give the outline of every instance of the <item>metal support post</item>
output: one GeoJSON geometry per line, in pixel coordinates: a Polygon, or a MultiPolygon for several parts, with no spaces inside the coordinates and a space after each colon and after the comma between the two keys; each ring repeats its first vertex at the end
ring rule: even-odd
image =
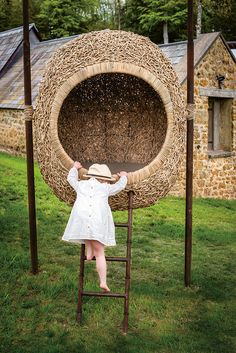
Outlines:
{"type": "Polygon", "coordinates": [[[35,201],[34,169],[33,142],[32,119],[33,113],[31,93],[31,75],[30,52],[29,27],[28,0],[23,0],[23,43],[24,65],[24,84],[25,106],[25,123],[26,143],[27,165],[28,198],[29,221],[30,237],[30,245],[31,257],[32,273],[34,274],[38,273],[38,266],[37,243],[36,218],[35,201]]]}
{"type": "Polygon", "coordinates": [[[193,133],[194,127],[193,123],[194,113],[194,54],[193,29],[193,0],[188,0],[188,35],[187,58],[187,104],[189,111],[187,122],[187,138],[186,161],[186,208],[185,231],[185,286],[190,286],[191,282],[191,272],[192,250],[192,200],[193,178],[193,133]]]}

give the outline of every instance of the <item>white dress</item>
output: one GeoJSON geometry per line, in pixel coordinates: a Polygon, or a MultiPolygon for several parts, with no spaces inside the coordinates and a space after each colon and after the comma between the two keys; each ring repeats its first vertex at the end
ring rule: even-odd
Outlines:
{"type": "Polygon", "coordinates": [[[125,176],[120,177],[119,181],[114,184],[105,183],[101,183],[94,178],[78,181],[78,170],[74,167],[70,169],[67,179],[70,185],[73,187],[77,194],[76,200],[73,206],[62,240],[75,243],[83,243],[87,240],[96,240],[107,246],[112,246],[116,245],[115,236],[115,229],[111,210],[108,201],[108,197],[116,194],[126,187],[127,181],[127,177],[125,176]]]}

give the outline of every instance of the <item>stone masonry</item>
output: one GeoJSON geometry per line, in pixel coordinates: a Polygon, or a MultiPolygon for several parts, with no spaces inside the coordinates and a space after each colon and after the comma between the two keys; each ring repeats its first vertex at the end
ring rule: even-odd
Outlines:
{"type": "MultiPolygon", "coordinates": [[[[208,97],[204,96],[200,96],[200,87],[205,87],[218,88],[218,83],[215,76],[221,74],[226,74],[224,89],[235,89],[236,83],[235,63],[227,50],[220,37],[219,37],[195,69],[194,86],[195,84],[195,107],[194,130],[194,160],[193,183],[193,196],[210,197],[232,199],[236,199],[236,101],[234,98],[232,109],[232,140],[231,153],[227,156],[223,156],[210,157],[208,151],[208,97]]],[[[185,170],[186,160],[185,155],[181,166],[178,180],[170,192],[171,195],[185,196],[185,170]]],[[[181,86],[186,93],[186,82],[181,86]]]]}
{"type": "Polygon", "coordinates": [[[0,150],[9,152],[13,154],[20,155],[24,155],[26,151],[25,148],[25,127],[24,114],[22,110],[12,109],[0,109],[0,150]]]}

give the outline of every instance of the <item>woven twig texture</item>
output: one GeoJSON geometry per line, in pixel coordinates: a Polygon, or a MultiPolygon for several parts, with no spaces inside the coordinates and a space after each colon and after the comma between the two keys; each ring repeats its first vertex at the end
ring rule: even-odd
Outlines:
{"type": "Polygon", "coordinates": [[[81,35],[58,49],[48,63],[40,89],[34,116],[37,157],[43,177],[59,198],[71,204],[76,197],[66,180],[68,170],[75,160],[79,160],[86,168],[93,163],[106,163],[112,171],[125,170],[129,172],[127,190],[109,199],[113,210],[128,208],[126,191],[131,188],[134,192],[134,208],[144,207],[154,203],[161,197],[165,196],[175,182],[179,163],[182,157],[184,137],[184,124],[186,117],[184,102],[176,74],[169,61],[157,46],[146,38],[129,32],[104,30],[81,35]]]}

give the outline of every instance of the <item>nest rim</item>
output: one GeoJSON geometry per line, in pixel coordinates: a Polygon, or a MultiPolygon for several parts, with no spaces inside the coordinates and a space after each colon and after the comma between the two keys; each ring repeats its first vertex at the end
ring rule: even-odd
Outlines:
{"type": "Polygon", "coordinates": [[[90,65],[79,70],[71,76],[61,85],[57,91],[51,107],[50,118],[49,117],[50,125],[50,133],[52,146],[61,166],[65,170],[69,170],[75,161],[71,158],[67,153],[63,147],[59,138],[58,131],[58,120],[61,108],[66,98],[74,88],[82,82],[96,75],[110,73],[127,74],[143,80],[151,86],[161,98],[166,114],[167,126],[165,139],[160,150],[155,158],[148,164],[144,167],[133,172],[128,172],[128,184],[134,184],[144,180],[151,174],[155,173],[157,171],[165,157],[165,153],[172,144],[171,134],[173,123],[173,107],[170,94],[166,87],[156,76],[146,69],[131,63],[111,62],[101,62],[101,63],[90,65]]]}

